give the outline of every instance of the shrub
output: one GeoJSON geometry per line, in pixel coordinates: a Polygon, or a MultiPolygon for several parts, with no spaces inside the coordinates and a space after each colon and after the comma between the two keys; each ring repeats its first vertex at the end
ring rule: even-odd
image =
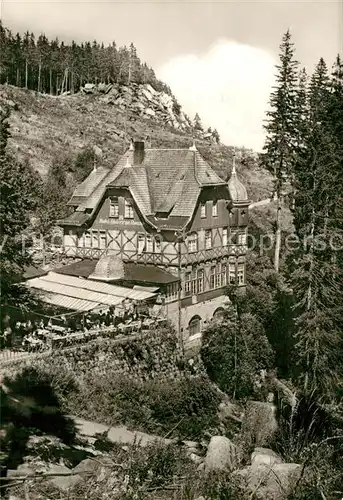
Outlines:
{"type": "Polygon", "coordinates": [[[224,391],[233,397],[242,398],[252,395],[255,391],[255,381],[261,369],[268,369],[271,365],[273,357],[273,352],[264,333],[263,327],[259,320],[251,314],[242,314],[241,317],[229,316],[221,324],[213,324],[204,332],[201,353],[201,357],[209,377],[224,391]]]}
{"type": "Polygon", "coordinates": [[[53,389],[50,376],[33,368],[26,368],[13,378],[6,378],[0,390],[1,404],[1,449],[7,455],[3,458],[4,468],[14,468],[21,463],[26,451],[30,435],[43,433],[56,436],[69,445],[75,440],[76,429],[73,421],[64,415],[57,397],[53,389]]]}
{"type": "Polygon", "coordinates": [[[183,466],[189,462],[184,453],[180,448],[174,445],[164,445],[156,442],[141,450],[137,448],[134,460],[131,461],[127,472],[130,478],[129,485],[134,487],[138,484],[148,483],[150,487],[159,487],[168,483],[176,476],[184,473],[183,466]]]}
{"type": "Polygon", "coordinates": [[[219,472],[213,472],[203,479],[202,489],[202,493],[204,497],[213,500],[242,500],[248,497],[244,496],[244,492],[239,483],[237,479],[233,477],[231,473],[219,472]]]}
{"type": "Polygon", "coordinates": [[[343,438],[341,423],[331,413],[322,406],[320,401],[313,395],[308,395],[298,396],[298,400],[296,405],[293,409],[288,404],[284,404],[283,400],[277,400],[278,410],[278,431],[275,437],[275,442],[272,447],[288,461],[293,462],[302,462],[305,458],[308,460],[308,449],[314,450],[313,446],[317,445],[322,442],[329,442],[333,441],[336,447],[341,447],[340,442],[343,438]]]}
{"type": "Polygon", "coordinates": [[[169,431],[177,425],[174,433],[185,438],[199,437],[206,431],[218,425],[217,416],[217,410],[220,400],[219,396],[206,377],[188,378],[186,377],[179,380],[166,383],[152,383],[149,389],[151,400],[150,407],[152,411],[152,418],[162,427],[164,431],[169,431]]]}
{"type": "Polygon", "coordinates": [[[106,375],[101,375],[89,377],[80,385],[80,390],[71,396],[68,402],[68,408],[70,412],[78,416],[101,421],[109,425],[124,424],[143,431],[160,434],[168,434],[184,438],[195,438],[200,436],[210,429],[217,427],[217,410],[220,399],[217,393],[206,377],[187,377],[165,381],[150,381],[140,382],[121,377],[115,373],[107,372],[106,375]]]}

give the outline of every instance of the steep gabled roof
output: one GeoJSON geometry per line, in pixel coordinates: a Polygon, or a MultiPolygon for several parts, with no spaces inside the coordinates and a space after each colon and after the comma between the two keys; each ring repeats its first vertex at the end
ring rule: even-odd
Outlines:
{"type": "Polygon", "coordinates": [[[213,170],[203,158],[197,149],[195,147],[188,149],[145,149],[142,164],[133,166],[134,154],[131,148],[123,155],[115,166],[100,178],[97,184],[92,179],[84,181],[84,186],[74,193],[73,198],[87,190],[91,191],[90,187],[93,181],[94,188],[78,207],[76,211],[81,213],[94,211],[101,201],[108,187],[120,187],[129,189],[141,213],[148,222],[156,227],[174,227],[175,222],[177,227],[184,227],[193,214],[202,188],[208,186],[221,186],[226,184],[213,170]],[[158,216],[163,213],[164,219],[158,216]]]}
{"type": "Polygon", "coordinates": [[[109,173],[109,169],[102,167],[93,170],[84,181],[77,186],[73,194],[71,199],[67,204],[75,206],[79,205],[89,197],[105,176],[109,173]]]}
{"type": "Polygon", "coordinates": [[[125,167],[128,160],[132,165],[133,157],[132,151],[128,150],[119,160],[117,164],[112,168],[114,169],[108,170],[107,174],[96,187],[93,191],[88,197],[77,209],[79,211],[83,211],[87,209],[95,209],[99,203],[102,199],[106,191],[108,185],[110,185],[120,174],[125,167]]]}
{"type": "Polygon", "coordinates": [[[127,187],[129,188],[134,199],[144,216],[152,213],[150,199],[148,181],[146,169],[142,166],[125,166],[125,167],[114,181],[109,184],[109,186],[118,187],[127,187]]]}

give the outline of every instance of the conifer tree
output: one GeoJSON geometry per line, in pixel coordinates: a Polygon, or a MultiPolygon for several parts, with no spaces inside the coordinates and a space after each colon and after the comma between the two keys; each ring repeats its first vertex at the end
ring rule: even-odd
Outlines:
{"type": "Polygon", "coordinates": [[[273,173],[274,177],[274,189],[277,196],[278,204],[275,225],[275,244],[274,265],[277,273],[279,269],[279,265],[281,245],[281,229],[280,220],[282,207],[281,200],[284,190],[285,181],[292,176],[295,148],[296,150],[297,98],[297,83],[298,63],[294,58],[295,49],[291,40],[291,35],[288,29],[283,38],[280,47],[280,64],[276,66],[278,72],[276,78],[276,85],[270,97],[270,109],[267,113],[267,123],[264,125],[267,135],[262,156],[262,162],[267,169],[273,173]]]}
{"type": "Polygon", "coordinates": [[[294,216],[294,225],[301,242],[300,248],[293,254],[292,285],[295,298],[295,336],[298,367],[297,377],[306,393],[317,391],[323,396],[332,395],[339,382],[339,374],[342,364],[339,358],[341,342],[340,323],[341,308],[343,303],[343,288],[341,282],[341,272],[337,266],[336,252],[332,245],[333,239],[338,229],[336,211],[337,196],[333,186],[337,185],[339,174],[338,166],[340,161],[335,139],[330,122],[331,118],[328,107],[330,102],[330,86],[325,61],[321,59],[312,77],[308,96],[309,112],[306,131],[301,149],[298,149],[294,172],[295,193],[294,216]]]}
{"type": "Polygon", "coordinates": [[[57,40],[49,41],[45,35],[41,34],[36,41],[34,34],[27,32],[21,37],[19,33],[15,36],[0,23],[0,45],[1,49],[0,66],[0,82],[27,88],[33,90],[53,94],[66,91],[77,92],[85,83],[112,82],[127,85],[130,72],[130,82],[151,84],[155,90],[162,91],[172,95],[170,88],[158,80],[153,70],[140,61],[135,47],[132,43],[129,48],[125,46],[117,50],[115,42],[107,47],[94,40],[92,44],[89,42],[79,45],[72,40],[71,46],[57,40]]]}
{"type": "Polygon", "coordinates": [[[199,131],[203,131],[203,128],[200,117],[198,113],[196,113],[194,118],[193,125],[195,130],[199,131]]]}
{"type": "Polygon", "coordinates": [[[0,208],[0,223],[1,245],[0,263],[1,283],[1,304],[10,301],[17,292],[13,287],[14,280],[21,272],[25,265],[29,262],[29,258],[22,244],[20,236],[29,224],[31,215],[37,203],[37,188],[40,184],[39,175],[32,170],[29,165],[25,165],[18,162],[7,152],[7,143],[10,136],[8,119],[10,115],[8,110],[0,109],[0,183],[1,187],[0,208]]]}

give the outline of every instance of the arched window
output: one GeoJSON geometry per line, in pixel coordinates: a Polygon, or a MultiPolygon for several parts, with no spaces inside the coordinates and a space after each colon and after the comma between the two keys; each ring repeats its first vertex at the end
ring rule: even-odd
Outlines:
{"type": "Polygon", "coordinates": [[[190,320],[188,330],[189,328],[189,335],[190,337],[200,333],[201,329],[201,317],[197,315],[190,320]]]}
{"type": "Polygon", "coordinates": [[[213,315],[213,319],[217,321],[222,321],[224,317],[224,308],[220,307],[215,310],[213,315]]]}

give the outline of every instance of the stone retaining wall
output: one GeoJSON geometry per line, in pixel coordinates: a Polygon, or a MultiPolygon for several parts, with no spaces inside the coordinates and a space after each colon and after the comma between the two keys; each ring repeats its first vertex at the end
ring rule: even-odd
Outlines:
{"type": "Polygon", "coordinates": [[[85,376],[105,374],[109,370],[114,371],[118,374],[134,380],[163,379],[177,378],[183,373],[185,368],[192,373],[202,372],[202,367],[197,356],[183,363],[180,362],[175,333],[169,328],[161,328],[156,330],[116,339],[101,339],[72,347],[53,350],[43,354],[31,355],[23,359],[17,359],[0,368],[2,374],[11,375],[28,366],[34,366],[51,371],[53,367],[66,373],[71,372],[81,381],[85,376]]]}

